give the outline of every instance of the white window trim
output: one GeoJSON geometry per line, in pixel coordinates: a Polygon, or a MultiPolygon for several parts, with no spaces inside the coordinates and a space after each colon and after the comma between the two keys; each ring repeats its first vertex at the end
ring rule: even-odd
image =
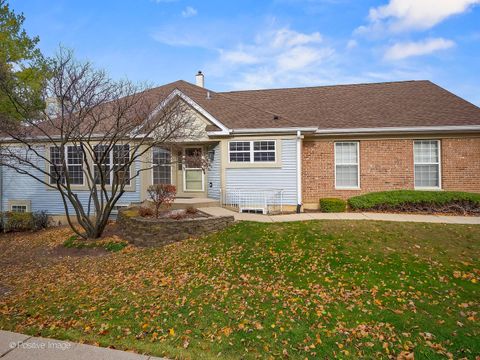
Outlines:
{"type": "Polygon", "coordinates": [[[413,151],[413,159],[414,181],[414,189],[417,190],[441,190],[442,188],[442,168],[441,163],[442,165],[441,156],[441,142],[440,140],[430,139],[417,139],[412,142],[413,151]],[[415,160],[415,142],[419,142],[420,141],[427,141],[436,142],[438,146],[438,162],[436,163],[416,163],[415,160]],[[415,185],[416,181],[416,174],[415,165],[438,165],[439,173],[438,172],[439,180],[439,185],[435,187],[436,186],[417,186],[415,185]]]}
{"type": "MultiPolygon", "coordinates": [[[[153,162],[153,157],[154,147],[152,147],[151,150],[152,161],[151,176],[151,185],[156,185],[154,182],[154,171],[155,165],[153,162]]],[[[171,162],[170,167],[170,184],[173,185],[173,163],[171,162]]],[[[166,150],[170,152],[170,155],[172,161],[173,158],[173,153],[171,148],[167,149],[163,148],[166,150]]]]}
{"type": "Polygon", "coordinates": [[[14,206],[18,206],[25,207],[27,213],[31,212],[31,201],[29,200],[9,200],[8,203],[8,209],[9,211],[13,211],[12,208],[14,206]]]}
{"type": "MultiPolygon", "coordinates": [[[[256,140],[233,140],[228,142],[228,163],[237,164],[275,164],[277,161],[277,141],[270,139],[258,139],[256,140]],[[246,142],[250,143],[250,161],[241,162],[239,161],[231,161],[230,155],[231,153],[230,144],[236,142],[246,142]],[[255,152],[267,152],[265,151],[274,152],[275,156],[275,161],[254,161],[254,156],[255,152]],[[254,142],[264,142],[269,141],[274,143],[274,150],[254,150],[254,142]]],[[[233,153],[246,152],[248,151],[233,151],[233,153]]]]}
{"type": "Polygon", "coordinates": [[[361,189],[360,180],[360,156],[359,141],[336,141],[338,142],[334,142],[334,181],[335,189],[342,190],[359,190],[361,189]],[[341,165],[356,165],[357,167],[357,183],[358,185],[353,187],[351,186],[337,186],[337,168],[336,149],[336,145],[340,143],[343,143],[356,144],[357,156],[357,163],[345,164],[338,164],[341,165]]]}
{"type": "MultiPolygon", "coordinates": [[[[188,168],[185,166],[185,162],[183,162],[182,170],[183,180],[183,191],[184,193],[195,192],[205,192],[205,173],[203,169],[201,168],[188,168]],[[187,189],[186,185],[186,174],[187,170],[200,170],[202,174],[202,189],[200,190],[195,190],[187,189]]],[[[185,160],[185,157],[186,149],[192,149],[190,148],[196,149],[200,148],[202,151],[202,156],[204,156],[205,149],[201,146],[185,146],[183,150],[183,155],[185,160]]]]}
{"type": "MultiPolygon", "coordinates": [[[[71,184],[72,187],[79,186],[86,186],[85,171],[84,165],[85,161],[84,156],[82,156],[82,164],[81,164],[83,176],[82,177],[82,183],[71,184]]],[[[70,165],[68,161],[68,148],[80,147],[81,148],[80,146],[70,145],[65,145],[64,148],[64,156],[66,164],[68,171],[68,166],[70,165]]],[[[56,165],[51,162],[51,152],[52,148],[55,148],[55,146],[50,146],[48,155],[49,157],[49,184],[54,185],[56,184],[51,182],[51,172],[50,168],[51,164],[56,165]]],[[[71,166],[78,166],[78,164],[71,164],[71,166]]]]}

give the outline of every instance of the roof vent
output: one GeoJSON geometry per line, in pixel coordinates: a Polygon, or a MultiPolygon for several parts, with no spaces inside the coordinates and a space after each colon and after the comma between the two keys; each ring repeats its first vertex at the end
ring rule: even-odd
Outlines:
{"type": "Polygon", "coordinates": [[[207,91],[206,98],[208,100],[212,99],[211,98],[211,94],[210,91],[207,91]]]}
{"type": "Polygon", "coordinates": [[[203,88],[204,86],[204,76],[202,72],[203,71],[198,71],[197,75],[195,76],[196,80],[196,85],[203,88]]]}
{"type": "Polygon", "coordinates": [[[273,115],[273,119],[275,120],[279,120],[279,116],[277,115],[273,115]]]}

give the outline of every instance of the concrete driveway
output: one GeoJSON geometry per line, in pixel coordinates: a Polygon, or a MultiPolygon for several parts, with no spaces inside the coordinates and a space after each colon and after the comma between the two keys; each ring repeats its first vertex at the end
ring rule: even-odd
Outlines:
{"type": "Polygon", "coordinates": [[[111,349],[102,348],[94,346],[50,339],[34,337],[7,331],[0,330],[0,360],[98,360],[167,360],[167,359],[143,355],[111,349]]]}

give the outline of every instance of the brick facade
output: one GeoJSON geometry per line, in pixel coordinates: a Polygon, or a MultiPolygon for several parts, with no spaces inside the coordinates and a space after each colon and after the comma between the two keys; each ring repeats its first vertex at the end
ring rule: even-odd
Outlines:
{"type": "MultiPolygon", "coordinates": [[[[334,167],[334,140],[313,140],[305,139],[303,143],[302,168],[303,202],[307,208],[316,207],[320,198],[333,197],[347,199],[353,196],[370,192],[400,189],[414,189],[413,139],[371,139],[359,140],[360,166],[360,190],[335,190],[334,167]]],[[[480,138],[439,138],[441,142],[441,164],[442,190],[452,190],[480,192],[480,138]]]]}

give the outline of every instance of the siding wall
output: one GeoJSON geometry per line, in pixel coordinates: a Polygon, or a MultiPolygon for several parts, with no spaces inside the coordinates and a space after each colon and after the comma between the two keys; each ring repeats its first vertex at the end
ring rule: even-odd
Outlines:
{"type": "Polygon", "coordinates": [[[296,139],[282,140],[282,164],[281,168],[227,168],[225,175],[225,186],[227,190],[261,191],[273,189],[284,189],[283,201],[287,205],[297,205],[297,183],[296,174],[297,170],[296,159],[296,139]]]}
{"type": "MultiPolygon", "coordinates": [[[[50,215],[61,215],[65,214],[63,203],[59,192],[47,189],[45,185],[26,175],[20,175],[12,169],[7,168],[3,168],[3,186],[2,209],[8,210],[8,200],[29,200],[31,203],[31,211],[47,210],[50,215]]],[[[127,204],[140,201],[140,182],[138,178],[134,180],[135,182],[135,191],[129,191],[124,194],[117,204],[127,204]]],[[[76,191],[85,208],[88,206],[89,195],[87,191],[76,191]]],[[[25,167],[25,169],[38,177],[43,178],[44,176],[40,171],[25,167]]],[[[43,160],[39,160],[38,165],[43,167],[45,165],[43,160]]],[[[70,207],[70,211],[74,210],[70,207]]]]}
{"type": "Polygon", "coordinates": [[[214,152],[214,158],[207,172],[207,192],[208,198],[216,199],[220,199],[221,175],[221,147],[218,143],[213,150],[214,152]]]}

